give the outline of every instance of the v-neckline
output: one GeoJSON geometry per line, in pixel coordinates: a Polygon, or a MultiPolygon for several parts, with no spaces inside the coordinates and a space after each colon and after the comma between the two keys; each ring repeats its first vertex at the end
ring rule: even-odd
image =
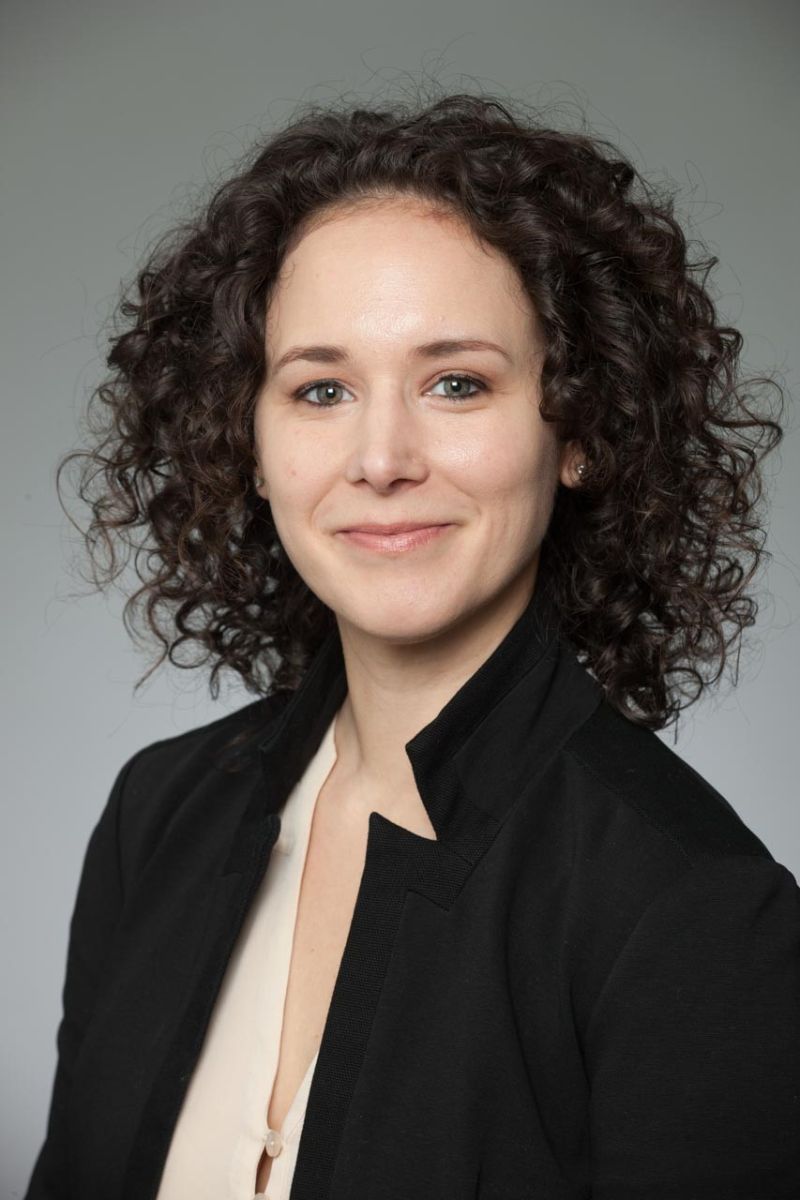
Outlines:
{"type": "MultiPolygon", "coordinates": [[[[292,1137],[296,1130],[303,1114],[313,1074],[319,1055],[319,1047],[308,1066],[305,1074],[286,1113],[282,1128],[276,1131],[267,1126],[267,1133],[276,1132],[280,1135],[282,1143],[281,1151],[282,1153],[286,1142],[292,1137]]],[[[269,1188],[272,1177],[276,1158],[271,1160],[269,1175],[265,1187],[269,1188]]],[[[264,1191],[254,1191],[253,1200],[263,1200],[264,1191]]],[[[254,1182],[254,1190],[258,1183],[254,1182]]],[[[259,1169],[261,1160],[259,1156],[259,1169]]]]}
{"type": "Polygon", "coordinates": [[[310,1086],[310,1080],[317,1062],[319,1052],[318,1048],[307,1069],[305,1074],[285,1115],[282,1128],[278,1131],[284,1140],[292,1135],[296,1127],[300,1114],[295,1110],[301,1107],[299,1101],[306,1096],[310,1086]]]}
{"type": "MultiPolygon", "coordinates": [[[[286,1006],[296,939],[300,896],[310,844],[311,832],[320,794],[329,780],[338,759],[334,734],[335,715],[323,740],[323,745],[318,750],[318,754],[326,749],[326,759],[330,760],[319,785],[313,789],[313,797],[304,818],[304,842],[294,907],[292,933],[290,941],[285,990],[281,1010],[281,1026],[278,1041],[278,1056],[273,1077],[269,1103],[271,1105],[280,1066],[280,1058],[286,1014],[286,1006]]],[[[284,1138],[290,1135],[294,1127],[289,1125],[300,1096],[306,1089],[319,1056],[319,1045],[297,1089],[283,1120],[282,1128],[276,1131],[284,1138]]],[[[292,814],[292,841],[296,835],[296,814],[292,814]]],[[[272,1128],[267,1122],[268,1131],[272,1128]]]]}

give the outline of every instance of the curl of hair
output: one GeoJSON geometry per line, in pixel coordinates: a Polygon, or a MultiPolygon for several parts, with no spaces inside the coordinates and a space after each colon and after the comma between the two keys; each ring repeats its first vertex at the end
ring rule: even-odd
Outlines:
{"type": "Polygon", "coordinates": [[[298,575],[281,546],[268,505],[254,489],[254,407],[265,373],[265,315],[280,266],[311,222],[332,206],[400,193],[419,196],[462,218],[482,242],[503,252],[515,266],[537,313],[547,348],[542,367],[540,411],[562,440],[580,439],[587,468],[581,487],[558,487],[538,566],[559,611],[562,629],[615,707],[633,722],[662,729],[721,675],[730,647],[755,620],[758,605],[745,591],[763,556],[761,460],[784,436],[779,422],[756,410],[748,389],[763,383],[782,391],[770,378],[741,379],[738,363],[743,340],[737,329],[720,324],[706,284],[715,256],[692,262],[671,194],[648,183],[613,145],[586,132],[562,131],[515,113],[507,100],[459,93],[387,109],[308,104],[291,123],[259,144],[195,217],[161,237],[117,303],[107,374],[88,405],[93,445],[63,457],[57,475],[73,458],[84,460],[77,493],[93,514],[83,535],[98,587],[113,581],[126,565],[119,548],[133,552],[140,585],[124,606],[129,633],[140,605],[162,654],[137,685],[167,658],[178,667],[212,663],[210,688],[216,699],[220,669],[229,667],[257,696],[295,687],[335,618],[298,575]],[[176,655],[184,643],[204,653],[187,664],[176,655]]]}

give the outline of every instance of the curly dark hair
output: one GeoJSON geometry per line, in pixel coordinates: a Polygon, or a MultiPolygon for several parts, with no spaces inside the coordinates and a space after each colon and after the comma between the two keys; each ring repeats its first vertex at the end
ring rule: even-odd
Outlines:
{"type": "Polygon", "coordinates": [[[134,634],[133,611],[143,604],[147,631],[161,642],[161,655],[136,686],[165,660],[190,668],[213,661],[209,687],[216,700],[219,670],[230,667],[259,697],[294,688],[336,618],[295,571],[278,539],[269,504],[255,492],[254,406],[265,372],[265,313],[281,264],[314,215],[331,205],[382,195],[412,194],[463,218],[483,242],[503,252],[516,268],[538,315],[546,344],[541,377],[541,417],[556,424],[559,440],[579,439],[587,466],[581,487],[559,486],[537,569],[555,602],[563,631],[614,707],[635,723],[661,729],[721,676],[731,645],[755,619],[758,605],[745,591],[766,551],[759,511],[764,489],[759,460],[784,437],[780,423],[755,410],[749,388],[761,383],[784,393],[771,376],[740,377],[741,333],[720,322],[706,282],[716,256],[691,261],[669,186],[650,184],[611,143],[587,132],[553,129],[521,102],[458,92],[371,108],[344,102],[303,104],[290,123],[259,142],[193,217],[160,237],[117,302],[106,377],[91,394],[87,425],[94,442],[61,458],[56,479],[71,459],[84,459],[77,494],[91,509],[92,521],[82,534],[98,588],[116,579],[133,550],[139,586],[124,606],[125,627],[134,634]],[[205,652],[185,663],[175,654],[184,642],[205,652]]]}

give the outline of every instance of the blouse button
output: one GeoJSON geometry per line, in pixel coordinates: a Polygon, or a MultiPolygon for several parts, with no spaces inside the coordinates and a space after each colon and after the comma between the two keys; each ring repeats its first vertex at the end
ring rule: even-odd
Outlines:
{"type": "Polygon", "coordinates": [[[265,1139],[265,1147],[267,1155],[271,1158],[278,1156],[282,1150],[283,1140],[279,1131],[275,1130],[269,1129],[265,1139]]]}

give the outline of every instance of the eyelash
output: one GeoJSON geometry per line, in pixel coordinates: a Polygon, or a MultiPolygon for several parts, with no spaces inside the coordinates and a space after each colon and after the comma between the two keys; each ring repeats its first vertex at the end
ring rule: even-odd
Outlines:
{"type": "MultiPolygon", "coordinates": [[[[445,379],[455,379],[475,385],[480,390],[464,396],[439,397],[451,400],[457,403],[472,399],[481,392],[486,390],[486,385],[481,381],[470,375],[457,372],[447,372],[439,377],[432,386],[436,386],[445,379]]],[[[321,408],[336,407],[337,404],[315,402],[307,398],[308,394],[317,388],[328,386],[343,386],[333,379],[323,379],[307,385],[293,393],[293,399],[303,401],[314,407],[321,408]]]]}

